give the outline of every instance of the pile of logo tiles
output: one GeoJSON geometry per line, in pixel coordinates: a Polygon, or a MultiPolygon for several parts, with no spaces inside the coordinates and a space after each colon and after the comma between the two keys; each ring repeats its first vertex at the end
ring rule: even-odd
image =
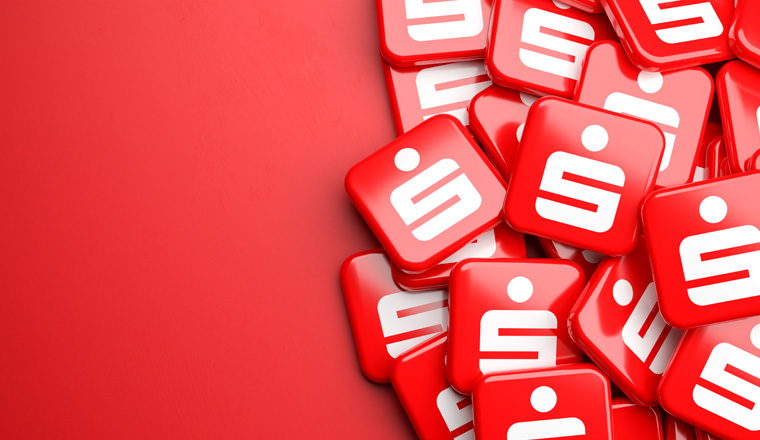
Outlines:
{"type": "Polygon", "coordinates": [[[760,25],[760,1],[704,0],[567,0],[568,5],[550,0],[377,0],[381,44],[389,93],[400,137],[353,167],[346,176],[347,193],[384,248],[351,256],[341,268],[341,281],[361,368],[372,381],[392,383],[420,439],[536,440],[550,438],[625,439],[760,439],[760,171],[760,25]]]}

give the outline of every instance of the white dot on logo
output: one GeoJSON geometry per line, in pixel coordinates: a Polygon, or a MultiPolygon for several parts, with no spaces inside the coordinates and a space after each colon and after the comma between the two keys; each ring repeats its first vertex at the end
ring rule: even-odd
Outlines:
{"type": "Polygon", "coordinates": [[[593,125],[586,127],[582,133],[582,143],[585,148],[590,151],[595,152],[601,151],[603,149],[607,146],[609,139],[607,131],[602,127],[598,125],[593,125]]]}
{"type": "Polygon", "coordinates": [[[525,123],[523,123],[519,125],[516,131],[516,136],[518,141],[522,141],[521,140],[523,134],[525,123]]]}
{"type": "Polygon", "coordinates": [[[621,306],[626,306],[630,304],[633,298],[633,290],[631,284],[627,280],[621,279],[616,282],[613,286],[613,297],[616,303],[621,306]]]}
{"type": "Polygon", "coordinates": [[[655,72],[641,71],[638,76],[637,81],[640,89],[646,93],[652,94],[660,91],[663,85],[663,78],[661,73],[655,72]]]}
{"type": "Polygon", "coordinates": [[[753,328],[751,332],[750,337],[752,343],[756,348],[760,349],[760,323],[753,328]]]}
{"type": "Polygon", "coordinates": [[[700,202],[699,211],[700,215],[704,221],[714,224],[722,221],[726,217],[728,208],[726,202],[721,198],[717,196],[708,196],[700,202]]]}
{"type": "Polygon", "coordinates": [[[557,401],[557,396],[555,391],[551,387],[545,386],[540,386],[532,392],[530,399],[532,407],[537,411],[544,413],[548,412],[555,408],[557,401]]]}
{"type": "Polygon", "coordinates": [[[399,170],[404,171],[412,171],[419,165],[420,161],[420,156],[418,152],[414,149],[410,148],[405,148],[397,152],[394,159],[395,165],[399,170]]]}
{"type": "Polygon", "coordinates": [[[554,5],[561,9],[569,9],[570,7],[570,6],[563,3],[559,2],[555,0],[553,0],[554,5]]]}
{"type": "Polygon", "coordinates": [[[519,276],[514,278],[508,283],[507,290],[508,297],[518,303],[522,303],[530,299],[533,293],[533,284],[527,277],[519,276]]]}

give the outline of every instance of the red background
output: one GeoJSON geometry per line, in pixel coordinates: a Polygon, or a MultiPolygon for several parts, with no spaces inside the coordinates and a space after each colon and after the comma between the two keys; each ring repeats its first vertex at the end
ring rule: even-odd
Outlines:
{"type": "Polygon", "coordinates": [[[338,281],[339,265],[348,255],[377,245],[344,193],[343,179],[349,167],[395,136],[382,75],[374,1],[321,0],[292,3],[233,0],[69,1],[11,0],[0,2],[0,439],[360,438],[364,439],[413,438],[413,432],[390,387],[371,384],[360,374],[338,281]]]}

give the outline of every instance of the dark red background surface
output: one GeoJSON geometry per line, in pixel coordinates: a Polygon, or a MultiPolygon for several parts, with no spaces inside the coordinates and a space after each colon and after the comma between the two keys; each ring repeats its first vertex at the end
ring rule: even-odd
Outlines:
{"type": "Polygon", "coordinates": [[[360,373],[338,282],[338,268],[345,257],[376,244],[343,191],[343,177],[350,166],[392,139],[394,133],[381,71],[374,1],[327,0],[283,3],[255,0],[47,1],[29,0],[0,2],[0,438],[7,439],[394,438],[413,438],[412,430],[390,388],[371,384],[360,373]]]}

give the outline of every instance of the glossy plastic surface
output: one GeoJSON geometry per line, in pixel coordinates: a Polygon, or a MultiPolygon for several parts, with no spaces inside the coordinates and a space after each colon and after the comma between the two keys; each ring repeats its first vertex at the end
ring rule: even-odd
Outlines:
{"type": "Polygon", "coordinates": [[[718,151],[723,151],[723,157],[725,157],[725,149],[719,150],[714,146],[711,147],[712,142],[719,137],[722,141],[722,126],[709,120],[703,133],[699,155],[699,160],[694,175],[693,182],[697,182],[705,180],[709,178],[711,172],[717,171],[718,163],[712,165],[712,171],[708,171],[708,151],[711,151],[711,157],[710,159],[714,161],[718,151]]]}
{"type": "Polygon", "coordinates": [[[750,158],[747,162],[746,168],[749,170],[760,170],[760,149],[757,150],[750,158]]]}
{"type": "Polygon", "coordinates": [[[760,172],[750,172],[739,175],[729,176],[654,193],[645,203],[643,210],[644,231],[657,290],[661,312],[667,322],[675,327],[683,329],[760,314],[760,208],[756,203],[748,203],[748,195],[755,194],[760,186],[760,172]]]}
{"type": "Polygon", "coordinates": [[[760,31],[757,25],[757,20],[760,15],[760,3],[752,0],[743,0],[738,2],[731,27],[730,26],[728,37],[731,50],[741,59],[757,68],[760,68],[760,31]]]}
{"type": "Polygon", "coordinates": [[[548,258],[557,258],[571,261],[579,266],[583,271],[587,281],[593,274],[604,255],[594,252],[573,247],[562,243],[547,239],[539,238],[539,241],[545,253],[548,258]]]}
{"type": "Polygon", "coordinates": [[[613,439],[610,390],[609,380],[591,364],[577,364],[547,370],[486,376],[477,382],[473,394],[473,408],[475,420],[475,431],[477,440],[532,439],[565,437],[569,438],[578,437],[589,440],[609,440],[613,439]]]}
{"type": "Polygon", "coordinates": [[[719,169],[720,169],[720,176],[728,176],[734,174],[735,174],[731,169],[729,165],[729,161],[728,157],[724,157],[721,161],[719,169]]]}
{"type": "Polygon", "coordinates": [[[473,98],[469,108],[471,128],[492,162],[507,182],[511,176],[515,156],[518,148],[529,108],[539,97],[498,86],[491,86],[473,98]]]}
{"type": "Polygon", "coordinates": [[[695,428],[691,425],[663,411],[663,424],[664,440],[696,440],[695,428]]]}
{"type": "Polygon", "coordinates": [[[471,394],[473,383],[482,375],[497,372],[543,368],[582,361],[582,354],[569,337],[566,323],[569,312],[583,288],[584,278],[579,268],[572,263],[553,260],[467,260],[456,267],[451,276],[450,328],[447,367],[448,380],[456,390],[466,394],[471,394]]]}
{"type": "Polygon", "coordinates": [[[639,1],[627,0],[600,0],[624,47],[634,65],[643,70],[656,71],[664,71],[696,66],[735,58],[729,47],[727,35],[734,11],[733,0],[707,0],[680,5],[672,2],[660,0],[643,0],[639,1]]]}
{"type": "Polygon", "coordinates": [[[572,338],[594,362],[628,397],[639,405],[651,407],[658,404],[656,392],[658,383],[682,333],[667,325],[658,311],[656,291],[651,274],[646,246],[642,239],[632,253],[620,258],[607,258],[600,264],[571,313],[569,320],[572,338]]]}
{"type": "Polygon", "coordinates": [[[499,206],[503,203],[505,191],[504,183],[472,137],[457,119],[449,115],[437,115],[408,132],[351,168],[346,176],[345,183],[347,193],[395,264],[402,270],[418,273],[432,268],[484,232],[496,226],[502,220],[499,206]]]}
{"type": "Polygon", "coordinates": [[[713,179],[727,175],[726,171],[727,163],[724,135],[720,134],[711,140],[707,145],[705,151],[705,173],[706,179],[713,179]]]}
{"type": "Polygon", "coordinates": [[[604,12],[603,8],[601,4],[600,0],[566,0],[562,3],[564,3],[588,13],[598,14],[604,12]]]}
{"type": "Polygon", "coordinates": [[[692,180],[699,159],[700,143],[707,122],[714,93],[712,77],[704,69],[695,67],[661,73],[642,71],[632,64],[620,44],[609,42],[594,43],[588,52],[573,100],[653,122],[665,133],[666,145],[655,186],[659,188],[688,183],[692,180]]]}
{"type": "Polygon", "coordinates": [[[700,429],[714,434],[726,440],[755,440],[760,438],[760,368],[760,317],[755,317],[693,329],[685,333],[661,382],[659,389],[660,402],[666,411],[700,429]]]}
{"type": "Polygon", "coordinates": [[[448,295],[445,289],[411,293],[400,290],[393,282],[389,258],[380,250],[373,250],[351,256],[344,262],[340,272],[340,279],[346,306],[361,369],[370,380],[380,383],[387,383],[393,360],[406,351],[445,331],[448,324],[448,295]]]}
{"type": "Polygon", "coordinates": [[[724,66],[720,71],[716,79],[716,85],[720,104],[728,163],[731,173],[746,171],[747,160],[760,148],[760,90],[757,86],[760,81],[760,71],[741,61],[732,61],[724,66]]]}
{"type": "Polygon", "coordinates": [[[433,116],[444,113],[454,116],[465,126],[469,125],[468,105],[474,96],[493,84],[486,73],[483,61],[468,61],[441,65],[404,68],[399,68],[383,63],[388,94],[397,134],[401,135],[433,116]]]}
{"type": "Polygon", "coordinates": [[[635,247],[640,235],[640,208],[645,196],[653,189],[664,146],[664,135],[654,124],[558,98],[546,97],[536,102],[530,109],[505,203],[505,218],[514,229],[607,255],[618,256],[627,254],[635,247]]]}
{"type": "Polygon", "coordinates": [[[649,408],[640,407],[624,397],[613,397],[611,403],[611,411],[613,431],[615,440],[663,440],[662,416],[659,408],[655,407],[649,408]]]}
{"type": "Polygon", "coordinates": [[[410,290],[421,290],[435,288],[448,288],[450,272],[459,261],[469,258],[526,258],[526,245],[524,235],[513,230],[506,223],[501,223],[495,228],[485,232],[451,256],[431,269],[420,273],[415,274],[402,271],[395,266],[392,267],[393,278],[400,287],[410,290]]]}
{"type": "Polygon", "coordinates": [[[555,95],[568,98],[572,97],[586,51],[595,40],[616,40],[614,31],[604,16],[589,14],[557,1],[541,0],[498,0],[494,6],[486,62],[489,74],[496,84],[535,95],[555,95]]]}
{"type": "Polygon", "coordinates": [[[391,382],[420,440],[465,440],[473,437],[473,417],[470,397],[459,394],[450,387],[445,374],[447,335],[442,334],[408,352],[397,359],[391,371],[391,382]]]}
{"type": "Polygon", "coordinates": [[[388,62],[399,67],[409,67],[417,65],[438,64],[459,61],[482,59],[485,53],[488,25],[491,12],[491,0],[456,0],[443,3],[435,3],[410,0],[376,0],[381,53],[388,62]]]}
{"type": "Polygon", "coordinates": [[[718,437],[717,436],[699,429],[696,429],[696,440],[723,440],[718,437]]]}

